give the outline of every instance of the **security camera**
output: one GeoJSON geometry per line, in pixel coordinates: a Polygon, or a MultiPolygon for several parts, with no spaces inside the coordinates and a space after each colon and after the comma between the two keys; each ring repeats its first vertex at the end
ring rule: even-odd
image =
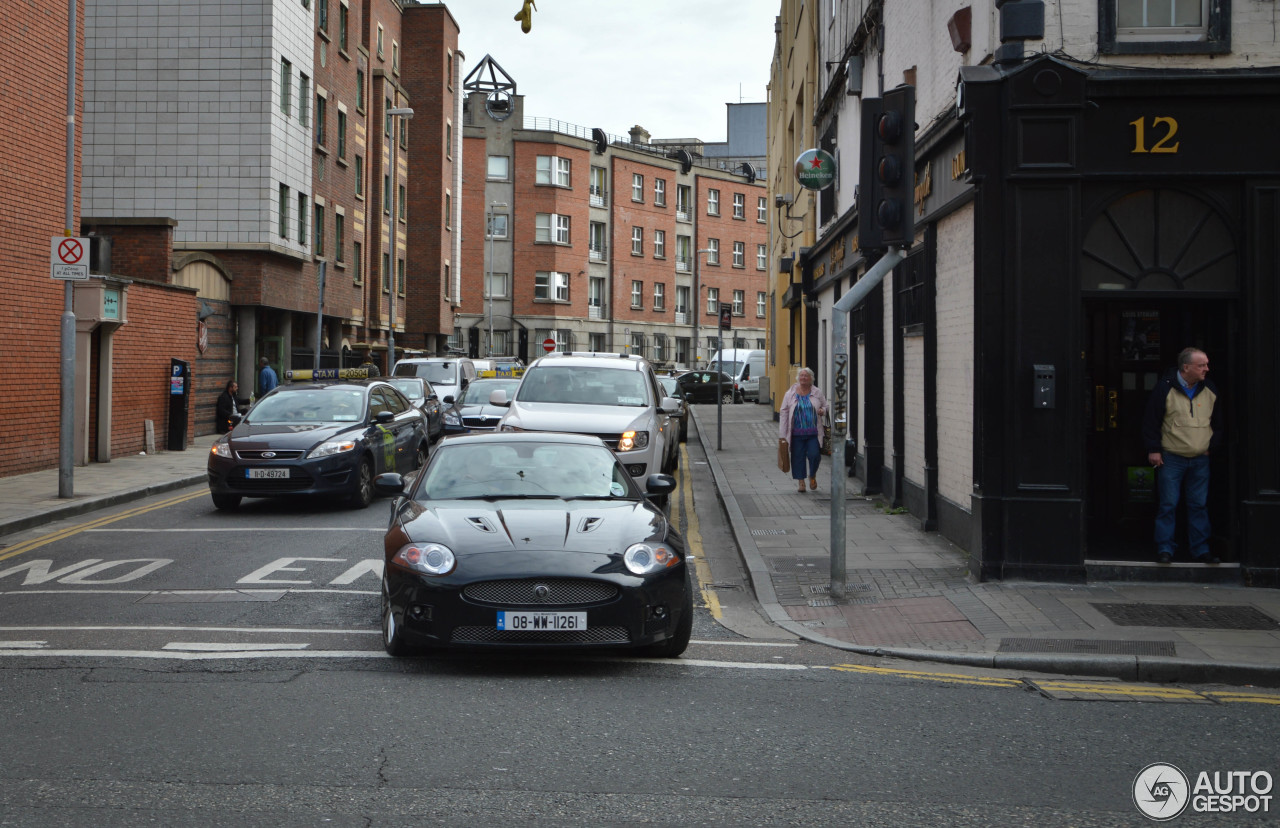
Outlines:
{"type": "Polygon", "coordinates": [[[788,193],[784,194],[777,194],[775,197],[775,207],[780,208],[785,205],[789,205],[793,203],[793,196],[788,193]]]}

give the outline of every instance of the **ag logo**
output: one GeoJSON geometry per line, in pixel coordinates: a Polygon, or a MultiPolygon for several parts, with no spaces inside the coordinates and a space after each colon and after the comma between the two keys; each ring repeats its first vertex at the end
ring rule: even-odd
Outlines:
{"type": "Polygon", "coordinates": [[[1142,769],[1134,780],[1132,795],[1134,803],[1143,815],[1155,821],[1167,821],[1179,816],[1186,808],[1189,802],[1190,788],[1189,781],[1185,774],[1175,766],[1165,763],[1153,763],[1142,769]]]}

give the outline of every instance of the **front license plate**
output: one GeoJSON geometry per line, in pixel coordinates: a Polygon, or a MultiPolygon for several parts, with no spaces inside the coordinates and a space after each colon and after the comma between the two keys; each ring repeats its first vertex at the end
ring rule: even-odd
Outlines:
{"type": "Polygon", "coordinates": [[[585,612],[534,612],[502,611],[497,613],[497,629],[515,631],[544,631],[587,630],[587,618],[585,612]]]}
{"type": "Polygon", "coordinates": [[[252,468],[246,470],[246,476],[250,479],[286,479],[290,476],[288,468],[252,468]]]}

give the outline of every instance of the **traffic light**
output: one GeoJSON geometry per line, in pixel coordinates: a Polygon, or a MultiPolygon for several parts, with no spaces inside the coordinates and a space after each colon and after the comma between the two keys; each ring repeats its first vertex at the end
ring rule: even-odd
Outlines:
{"type": "Polygon", "coordinates": [[[862,99],[862,146],[858,200],[859,226],[859,246],[863,249],[910,246],[914,238],[914,147],[915,132],[914,111],[914,87],[904,84],[886,92],[881,99],[862,99]]]}

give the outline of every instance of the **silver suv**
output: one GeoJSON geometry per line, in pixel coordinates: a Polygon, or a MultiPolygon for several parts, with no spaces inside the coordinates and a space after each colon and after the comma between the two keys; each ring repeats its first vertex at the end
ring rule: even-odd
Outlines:
{"type": "Polygon", "coordinates": [[[489,401],[494,405],[509,407],[498,426],[498,431],[559,432],[595,435],[613,450],[633,478],[645,478],[648,474],[674,472],[678,463],[678,427],[670,420],[679,413],[679,401],[666,395],[647,360],[625,354],[575,353],[552,353],[531,362],[512,400],[505,391],[494,391],[489,401]]]}

